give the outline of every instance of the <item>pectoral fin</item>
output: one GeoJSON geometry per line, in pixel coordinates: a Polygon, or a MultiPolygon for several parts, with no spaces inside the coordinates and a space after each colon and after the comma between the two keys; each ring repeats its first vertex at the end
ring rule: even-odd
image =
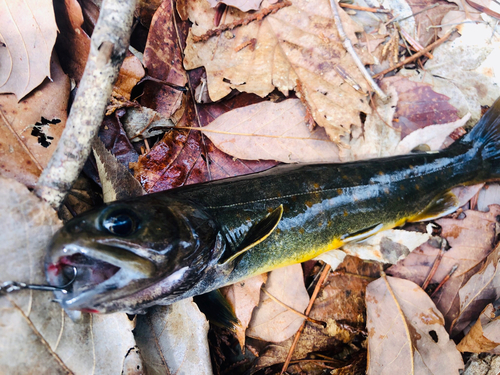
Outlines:
{"type": "Polygon", "coordinates": [[[197,304],[199,308],[206,316],[209,321],[217,326],[234,330],[240,322],[236,316],[233,307],[228,300],[224,297],[219,289],[201,295],[195,296],[194,300],[197,304]]]}
{"type": "Polygon", "coordinates": [[[427,207],[415,216],[406,221],[413,222],[431,220],[441,217],[445,216],[455,211],[459,206],[459,201],[455,194],[454,195],[451,191],[447,191],[436,196],[427,206],[427,207]]]}
{"type": "Polygon", "coordinates": [[[223,264],[226,264],[232,261],[250,249],[266,239],[276,228],[282,217],[283,211],[283,205],[281,205],[273,211],[263,219],[252,226],[245,236],[243,240],[239,245],[234,253],[230,255],[230,257],[226,259],[223,259],[223,264]]]}

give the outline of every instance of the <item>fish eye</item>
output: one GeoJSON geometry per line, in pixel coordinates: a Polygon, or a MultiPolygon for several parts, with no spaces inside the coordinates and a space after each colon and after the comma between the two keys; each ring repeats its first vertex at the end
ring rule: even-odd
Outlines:
{"type": "Polygon", "coordinates": [[[106,230],[112,234],[120,236],[127,236],[133,234],[138,228],[138,220],[135,214],[127,210],[120,210],[113,212],[109,213],[102,221],[102,225],[106,230]]]}

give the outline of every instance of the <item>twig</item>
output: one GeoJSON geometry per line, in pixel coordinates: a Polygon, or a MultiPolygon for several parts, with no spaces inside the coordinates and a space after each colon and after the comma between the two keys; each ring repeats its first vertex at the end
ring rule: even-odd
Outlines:
{"type": "Polygon", "coordinates": [[[341,2],[339,3],[340,7],[350,9],[375,13],[388,13],[391,11],[390,10],[374,8],[360,6],[341,2]]]}
{"type": "Polygon", "coordinates": [[[270,14],[274,13],[284,7],[291,6],[292,4],[289,0],[284,0],[283,2],[279,2],[268,7],[260,10],[242,19],[234,21],[233,23],[228,24],[224,24],[214,29],[209,30],[203,34],[199,36],[193,35],[192,39],[194,43],[202,42],[206,41],[210,38],[221,34],[227,30],[231,30],[237,27],[243,26],[257,20],[259,21],[270,14]]]}
{"type": "Polygon", "coordinates": [[[35,189],[36,194],[57,209],[64,199],[67,193],[78,176],[91,150],[91,142],[97,133],[103,119],[107,104],[111,96],[112,90],[128,47],[136,1],[132,0],[105,0],[102,5],[99,17],[92,35],[89,56],[81,82],[64,130],[52,157],[42,174],[35,189]]]}
{"type": "MultiPolygon", "coordinates": [[[[310,299],[308,307],[306,308],[305,315],[308,316],[311,310],[322,285],[328,274],[331,268],[331,265],[326,265],[322,272],[314,291],[310,299]]],[[[286,370],[289,365],[295,348],[297,344],[301,334],[305,327],[306,322],[305,320],[299,329],[296,334],[293,341],[280,374],[282,375],[286,370]]]]}
{"type": "Polygon", "coordinates": [[[443,256],[446,250],[447,245],[447,241],[443,238],[441,243],[441,247],[439,252],[433,264],[431,269],[428,274],[421,287],[424,291],[428,286],[429,284],[436,272],[438,267],[440,264],[443,256]]]}
{"type": "Polygon", "coordinates": [[[451,34],[455,31],[455,28],[452,28],[441,38],[436,41],[425,48],[392,67],[384,70],[374,75],[373,78],[376,78],[384,75],[413,61],[422,56],[426,53],[430,51],[441,44],[449,38],[451,34]]]}
{"type": "Polygon", "coordinates": [[[385,26],[389,25],[391,23],[396,22],[400,22],[412,17],[413,17],[426,11],[436,7],[440,5],[441,4],[438,3],[431,5],[421,10],[403,18],[397,17],[389,21],[385,24],[385,26]]]}
{"type": "Polygon", "coordinates": [[[435,296],[437,293],[442,287],[451,277],[458,267],[458,265],[454,265],[450,271],[443,279],[436,288],[431,295],[431,298],[435,296]]]}
{"type": "Polygon", "coordinates": [[[357,55],[353,47],[351,42],[347,36],[343,28],[339,13],[337,1],[335,0],[330,0],[333,16],[339,35],[339,37],[344,47],[352,57],[358,68],[368,82],[372,88],[376,93],[384,102],[389,98],[387,96],[372,78],[357,55]]]}
{"type": "Polygon", "coordinates": [[[305,315],[289,306],[284,303],[275,297],[268,291],[266,290],[264,286],[262,286],[261,289],[268,297],[281,306],[298,315],[299,316],[312,323],[326,327],[326,323],[322,321],[317,320],[305,315]]]}

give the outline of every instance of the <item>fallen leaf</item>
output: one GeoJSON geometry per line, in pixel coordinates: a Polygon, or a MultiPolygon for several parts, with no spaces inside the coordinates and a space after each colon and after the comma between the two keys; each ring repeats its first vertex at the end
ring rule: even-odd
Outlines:
{"type": "MultiPolygon", "coordinates": [[[[304,319],[294,312],[271,299],[266,293],[262,292],[259,305],[255,309],[246,333],[247,336],[271,342],[280,342],[289,338],[295,334],[301,325],[304,319]]],[[[265,287],[266,291],[287,306],[301,313],[304,312],[309,302],[309,296],[304,285],[302,268],[300,264],[296,264],[272,271],[269,275],[265,287]]]]}
{"type": "Polygon", "coordinates": [[[491,183],[485,185],[479,192],[477,202],[477,210],[486,212],[489,211],[489,206],[493,204],[500,204],[500,185],[496,183],[491,183]]]}
{"type": "Polygon", "coordinates": [[[466,367],[465,365],[464,375],[494,375],[500,373],[500,356],[498,355],[483,353],[479,354],[472,354],[467,362],[466,367]]]}
{"type": "Polygon", "coordinates": [[[252,317],[252,313],[255,307],[259,304],[262,284],[266,282],[267,278],[267,274],[263,274],[245,280],[221,289],[222,293],[233,307],[235,314],[240,323],[236,326],[235,331],[237,337],[241,348],[245,348],[245,333],[252,317]]]}
{"type": "Polygon", "coordinates": [[[466,352],[481,353],[486,352],[500,354],[500,320],[497,319],[495,309],[492,304],[488,304],[482,312],[479,318],[471,329],[467,334],[460,342],[457,346],[457,349],[462,352],[466,352]]]}
{"type": "MultiPolygon", "coordinates": [[[[459,311],[459,302],[458,291],[477,270],[477,268],[493,248],[498,232],[497,225],[497,217],[500,213],[500,206],[491,206],[490,212],[486,213],[471,210],[465,211],[465,220],[446,218],[435,221],[442,229],[441,236],[447,240],[451,248],[444,253],[436,272],[430,282],[436,285],[440,283],[455,265],[459,265],[457,269],[439,292],[433,296],[433,300],[440,312],[444,315],[447,328],[456,317],[459,311]]],[[[421,286],[430,270],[440,250],[440,244],[430,241],[410,253],[406,258],[386,271],[391,275],[409,280],[421,286]]]]}
{"type": "Polygon", "coordinates": [[[459,290],[460,306],[460,310],[454,321],[452,322],[450,335],[455,336],[463,330],[471,321],[475,320],[480,313],[487,305],[500,297],[500,271],[498,264],[500,257],[500,246],[497,246],[493,252],[489,255],[479,271],[472,276],[459,290]]]}
{"type": "Polygon", "coordinates": [[[129,139],[131,142],[135,142],[158,135],[162,134],[174,127],[176,125],[169,119],[165,118],[157,112],[147,107],[142,107],[138,108],[128,108],[126,114],[122,117],[121,121],[129,139]]]}
{"type": "Polygon", "coordinates": [[[135,55],[130,55],[125,58],[121,67],[119,73],[118,77],[113,89],[114,93],[119,95],[128,100],[130,100],[132,90],[135,86],[145,74],[145,71],[139,59],[135,55]]]}
{"type": "MultiPolygon", "coordinates": [[[[218,37],[213,37],[204,42],[194,43],[193,35],[201,35],[212,28],[215,11],[207,2],[199,0],[191,3],[188,9],[190,20],[194,23],[187,40],[184,63],[185,69],[192,69],[202,66],[206,69],[209,94],[212,100],[216,101],[226,96],[232,89],[257,94],[263,98],[276,87],[287,96],[290,90],[295,90],[305,103],[309,112],[317,123],[324,128],[331,139],[335,142],[347,142],[340,137],[347,136],[361,127],[360,113],[370,113],[367,97],[368,85],[350,56],[342,46],[333,19],[329,1],[323,0],[306,1],[302,0],[294,0],[291,6],[286,6],[267,16],[260,22],[252,22],[247,25],[236,28],[218,37]],[[348,76],[360,86],[360,91],[356,91],[342,76],[348,76]]],[[[358,42],[354,32],[363,31],[347,15],[344,11],[340,10],[343,27],[354,45],[358,42]]],[[[234,21],[244,19],[247,15],[232,8],[228,13],[225,23],[229,24],[234,21]]],[[[372,61],[362,49],[356,52],[366,64],[372,61]]],[[[261,8],[274,7],[264,1],[261,8]]]]}
{"type": "Polygon", "coordinates": [[[149,28],[153,17],[157,9],[160,7],[163,0],[139,0],[136,6],[136,10],[134,15],[140,20],[141,24],[148,28],[149,28]]]}
{"type": "Polygon", "coordinates": [[[57,29],[51,0],[35,1],[26,0],[22,2],[15,1],[4,3],[4,7],[0,13],[0,33],[3,44],[0,48],[0,93],[14,93],[19,101],[43,82],[46,77],[51,77],[51,59],[52,51],[57,35],[57,29]]]}
{"type": "Polygon", "coordinates": [[[34,187],[39,175],[50,159],[64,128],[67,117],[67,109],[70,87],[69,79],[63,72],[56,58],[53,58],[51,65],[53,81],[46,81],[32,93],[19,102],[14,94],[0,96],[0,127],[2,131],[2,141],[0,145],[0,172],[7,177],[12,177],[30,187],[34,187]]]}
{"type": "Polygon", "coordinates": [[[383,277],[369,284],[366,291],[368,342],[368,365],[367,374],[393,373],[456,374],[464,366],[462,358],[455,345],[444,328],[444,318],[427,294],[411,281],[389,277],[383,277]]]}
{"type": "Polygon", "coordinates": [[[66,0],[64,1],[57,1],[53,4],[56,16],[57,25],[60,32],[56,41],[55,48],[57,52],[64,70],[72,79],[79,83],[83,74],[90,49],[90,37],[82,27],[84,20],[81,6],[77,0],[66,0]]]}
{"type": "Polygon", "coordinates": [[[492,37],[491,27],[485,24],[477,24],[467,23],[462,25],[462,35],[454,40],[442,44],[433,51],[434,58],[426,62],[424,66],[426,71],[431,71],[432,75],[413,70],[402,70],[397,74],[407,76],[413,81],[429,83],[436,92],[443,94],[450,98],[450,104],[456,108],[459,116],[463,116],[468,112],[472,113],[467,125],[473,125],[481,118],[481,106],[491,105],[500,95],[500,88],[498,81],[500,74],[497,62],[500,58],[500,38],[496,35],[492,37]]]}
{"type": "Polygon", "coordinates": [[[233,110],[221,115],[207,126],[203,128],[203,132],[214,144],[218,148],[224,152],[240,159],[256,160],[275,160],[287,163],[338,161],[338,148],[328,137],[321,128],[310,132],[304,119],[306,112],[299,99],[289,99],[279,103],[274,103],[267,101],[233,110]]]}
{"type": "MultiPolygon", "coordinates": [[[[7,295],[0,295],[1,322],[0,331],[3,344],[0,349],[0,365],[5,373],[72,373],[77,374],[121,372],[124,359],[131,348],[135,346],[132,330],[134,323],[123,313],[104,315],[83,315],[83,322],[73,323],[57,303],[52,302],[53,293],[25,290],[7,295]]],[[[43,269],[46,248],[54,233],[61,225],[56,213],[47,203],[41,201],[24,186],[12,180],[0,177],[0,207],[3,229],[0,244],[0,252],[2,259],[0,270],[2,281],[13,280],[39,284],[46,284],[43,269]]],[[[140,361],[135,363],[135,367],[143,365],[140,361]]]]}
{"type": "MultiPolygon", "coordinates": [[[[149,76],[161,81],[183,87],[187,82],[186,74],[182,65],[181,51],[178,45],[178,41],[176,29],[173,20],[173,15],[172,2],[164,0],[153,16],[144,53],[143,62],[149,76]]],[[[144,93],[141,99],[141,104],[147,107],[155,110],[162,114],[165,118],[169,118],[179,109],[183,102],[183,93],[163,83],[150,81],[145,81],[144,93]]]]}
{"type": "Polygon", "coordinates": [[[189,374],[212,375],[212,369],[208,344],[206,339],[209,327],[208,322],[191,298],[166,306],[157,306],[152,308],[144,315],[138,315],[136,327],[134,333],[146,365],[147,374],[189,374]]]}

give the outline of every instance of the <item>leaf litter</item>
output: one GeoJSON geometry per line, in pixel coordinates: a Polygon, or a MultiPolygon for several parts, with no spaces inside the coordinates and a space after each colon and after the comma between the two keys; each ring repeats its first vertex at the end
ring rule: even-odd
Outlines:
{"type": "MultiPolygon", "coordinates": [[[[357,78],[358,71],[351,70],[353,64],[340,65],[341,70],[329,70],[330,75],[337,75],[343,78],[339,81],[332,80],[330,76],[320,78],[310,79],[323,60],[317,59],[311,64],[311,56],[317,57],[329,51],[337,51],[331,46],[338,42],[336,30],[329,16],[325,17],[330,11],[319,14],[312,10],[312,17],[307,22],[311,20],[321,20],[316,25],[322,30],[321,34],[313,35],[310,40],[324,42],[318,46],[306,43],[295,43],[298,48],[292,51],[290,45],[298,41],[294,38],[302,32],[296,25],[283,28],[283,34],[274,33],[274,38],[282,36],[282,40],[274,41],[275,45],[281,47],[271,52],[281,51],[281,58],[286,62],[283,50],[289,52],[288,64],[294,68],[287,71],[287,80],[279,80],[269,79],[269,71],[255,70],[255,55],[261,59],[268,51],[261,52],[260,47],[273,44],[262,44],[261,37],[267,43],[272,38],[273,34],[265,34],[274,25],[283,25],[283,15],[288,16],[294,22],[306,22],[301,19],[303,15],[311,10],[300,8],[295,1],[292,5],[280,9],[257,22],[253,22],[246,26],[238,27],[211,39],[197,43],[197,47],[188,40],[187,52],[191,49],[213,47],[212,54],[208,48],[206,54],[211,60],[204,60],[204,65],[207,71],[208,94],[212,96],[214,84],[217,95],[227,96],[233,88],[240,91],[255,92],[262,96],[268,95],[274,88],[278,88],[282,93],[277,97],[287,96],[293,88],[304,104],[302,111],[306,113],[306,121],[302,121],[302,125],[310,121],[310,115],[321,125],[326,126],[327,133],[336,140],[343,142],[342,155],[343,160],[354,160],[371,155],[381,156],[393,154],[401,140],[405,141],[416,146],[420,143],[429,143],[435,130],[429,125],[454,123],[449,130],[443,132],[443,139],[454,125],[461,127],[464,123],[457,123],[458,118],[465,116],[467,112],[471,112],[473,118],[469,124],[478,118],[479,104],[490,104],[495,94],[495,80],[497,76],[491,62],[494,58],[496,38],[492,38],[488,43],[485,37],[481,40],[492,45],[482,54],[470,54],[466,57],[472,60],[479,55],[479,59],[470,62],[471,70],[466,63],[466,69],[460,71],[463,76],[472,71],[474,78],[466,82],[483,82],[483,86],[479,84],[461,84],[460,79],[441,78],[434,73],[439,70],[444,76],[445,71],[440,70],[442,65],[431,65],[434,59],[425,64],[432,68],[433,75],[404,71],[399,72],[398,77],[383,80],[383,88],[392,94],[392,102],[384,103],[377,99],[373,101],[374,105],[368,106],[368,98],[363,95],[357,98],[365,98],[366,102],[358,105],[350,114],[342,117],[347,125],[338,128],[338,124],[343,125],[342,121],[336,121],[337,128],[329,128],[319,114],[323,104],[328,107],[328,100],[318,96],[346,95],[351,101],[355,100],[352,96],[354,88],[347,83],[351,77],[357,78]],[[224,77],[220,76],[215,77],[219,71],[210,70],[211,61],[221,65],[224,77]],[[408,137],[406,136],[420,128],[424,131],[424,135],[408,137]],[[418,82],[414,85],[405,78],[399,78],[404,75],[409,76],[418,82]],[[326,87],[329,92],[325,95],[317,90],[318,86],[322,90],[326,87]],[[253,39],[252,31],[259,30],[258,38],[253,39]],[[255,79],[265,82],[259,89],[255,79]],[[224,53],[232,58],[222,62],[224,53]],[[449,103],[447,97],[438,93],[449,95],[454,94],[449,103]],[[428,81],[431,85],[421,85],[421,80],[428,81]],[[238,65],[241,56],[243,56],[243,65],[238,65]],[[296,81],[289,78],[296,74],[296,81]],[[474,99],[464,102],[465,97],[474,99]],[[236,47],[232,52],[228,46],[236,47]],[[305,50],[306,56],[300,56],[305,50]],[[442,82],[446,83],[444,90],[442,82]],[[323,31],[331,33],[325,35],[323,31]],[[348,75],[341,75],[347,71],[348,75]],[[241,68],[252,67],[246,70],[241,68]]],[[[197,130],[193,130],[193,125],[204,126],[223,113],[228,112],[240,105],[226,104],[227,103],[254,104],[258,101],[251,99],[240,100],[241,95],[232,96],[220,103],[216,102],[202,106],[192,103],[190,96],[183,93],[170,85],[183,86],[187,81],[191,88],[194,75],[190,73],[185,74],[181,64],[180,50],[177,51],[177,40],[179,36],[184,47],[183,34],[187,29],[184,24],[170,23],[174,16],[172,2],[163,2],[152,23],[148,48],[149,63],[145,60],[149,73],[153,79],[147,79],[144,97],[140,103],[156,111],[166,119],[170,119],[180,110],[180,124],[184,129],[171,131],[148,152],[148,144],[140,142],[138,148],[143,147],[140,163],[136,165],[136,176],[142,180],[149,191],[157,191],[185,184],[233,175],[237,173],[256,171],[274,165],[275,162],[250,161],[234,159],[218,150],[206,137],[209,133],[202,134],[197,130]],[[168,47],[164,49],[159,41],[166,41],[168,47]],[[172,181],[164,182],[166,176],[173,177],[172,181]],[[175,148],[171,146],[172,142],[176,143],[175,148]],[[147,169],[149,165],[153,166],[152,170],[147,169]],[[182,35],[176,35],[180,29],[182,35]],[[188,77],[184,82],[182,76],[188,77]],[[158,153],[160,149],[167,152],[158,153]],[[179,83],[172,82],[180,79],[179,83]],[[166,154],[167,158],[163,159],[166,154]]],[[[327,353],[333,353],[346,350],[342,343],[347,342],[358,349],[341,358],[351,358],[347,361],[363,363],[363,331],[355,325],[363,321],[362,303],[363,299],[362,292],[357,299],[358,306],[346,304],[345,313],[351,310],[357,312],[357,321],[352,319],[351,324],[347,324],[337,317],[338,321],[329,321],[326,330],[312,323],[307,325],[303,334],[299,340],[299,344],[294,353],[294,358],[306,358],[311,351],[327,353]]],[[[263,368],[276,363],[283,362],[291,345],[292,338],[282,343],[268,345],[265,350],[260,351],[260,358],[256,361],[254,369],[263,368]]],[[[343,12],[342,19],[353,41],[357,41],[357,49],[362,58],[366,62],[376,61],[379,52],[368,49],[361,51],[367,44],[363,40],[363,35],[368,41],[367,26],[364,30],[358,25],[352,24],[343,12]],[[357,30],[358,34],[354,35],[352,30],[357,30]]],[[[193,32],[197,29],[213,29],[213,15],[217,12],[209,9],[199,2],[193,2],[191,11],[196,17],[198,24],[194,25],[193,32]],[[200,7],[206,10],[206,14],[200,14],[200,7]]],[[[327,358],[325,362],[314,360],[310,357],[303,362],[292,363],[289,369],[296,371],[313,371],[316,363],[328,364],[332,367],[340,368],[348,362],[339,363],[335,358],[327,358]]],[[[371,255],[379,252],[386,246],[391,249],[399,249],[403,254],[410,250],[413,245],[406,246],[406,240],[399,241],[392,239],[378,242],[372,245],[371,255]]],[[[410,3],[411,8],[403,3],[384,3],[385,7],[393,10],[394,14],[406,15],[414,12],[417,5],[410,3]]],[[[482,258],[492,249],[491,244],[489,250],[485,245],[479,253],[474,255],[468,275],[473,275],[477,268],[481,267],[482,258]]],[[[235,20],[244,18],[248,16],[230,7],[220,22],[227,24],[235,20]]],[[[422,28],[413,28],[414,22],[411,17],[406,23],[401,23],[413,36],[417,34],[421,39],[424,34],[429,38],[433,33],[426,29],[426,33],[422,33],[422,28]]],[[[387,35],[380,22],[376,21],[378,36],[374,38],[374,48],[382,48],[387,35]]],[[[447,52],[433,51],[433,54],[457,69],[457,62],[464,53],[462,46],[465,40],[461,40],[462,45],[458,45],[462,55],[454,55],[453,61],[447,61],[444,56],[447,52]]],[[[428,269],[438,249],[428,244],[434,240],[431,238],[427,244],[420,245],[420,249],[429,246],[433,249],[426,261],[428,269]]],[[[448,267],[440,266],[433,279],[435,283],[440,282],[448,267]]],[[[475,218],[479,224],[482,220],[488,223],[488,234],[483,236],[485,241],[492,237],[491,225],[487,218],[475,218]]],[[[462,320],[457,323],[464,325],[470,324],[470,319],[466,319],[466,315],[474,315],[466,310],[460,312],[462,320]]],[[[321,301],[331,308],[341,298],[337,296],[332,298],[331,302],[327,299],[321,301]]],[[[355,288],[349,281],[344,288],[346,295],[355,292],[355,288]]],[[[474,35],[464,26],[461,30],[462,37],[474,35]]],[[[362,78],[360,81],[361,91],[367,92],[368,88],[362,78]]],[[[109,147],[117,144],[111,136],[106,143],[109,147]]],[[[465,211],[466,219],[475,216],[474,211],[465,211]]],[[[444,293],[454,276],[452,277],[438,293],[444,293]]],[[[429,234],[421,233],[415,237],[423,239],[428,238],[429,234]]],[[[477,317],[481,311],[478,310],[482,302],[473,308],[477,317]]],[[[105,138],[108,130],[104,125],[101,133],[105,138]]],[[[446,305],[456,305],[456,301],[451,301],[447,299],[446,305]]],[[[269,9],[269,3],[263,3],[261,9],[269,9]]],[[[465,44],[471,48],[473,44],[470,38],[465,44]]],[[[448,223],[441,234],[444,238],[448,227],[448,223]]],[[[189,59],[194,56],[188,56],[183,64],[190,64],[189,59]]],[[[325,10],[328,5],[322,3],[320,10],[325,10]]],[[[113,131],[123,137],[125,133],[122,129],[117,133],[113,131]]],[[[439,16],[435,16],[435,23],[439,23],[439,16]]],[[[431,147],[438,147],[443,142],[439,140],[439,144],[431,147]]],[[[272,98],[275,93],[271,93],[267,99],[272,98]]],[[[127,140],[128,145],[129,149],[134,149],[127,140]]],[[[429,42],[421,40],[423,46],[429,42]]],[[[341,106],[346,106],[345,102],[341,102],[341,106]]],[[[352,275],[343,275],[349,279],[352,275]]],[[[471,28],[474,32],[480,29],[471,28]]],[[[341,49],[341,55],[346,53],[341,49]]],[[[457,219],[441,219],[445,220],[459,220],[457,219]]],[[[276,130],[268,129],[271,133],[276,130]]],[[[451,142],[450,138],[444,142],[451,142]]],[[[161,325],[162,318],[158,318],[161,325]]],[[[459,247],[455,242],[454,247],[459,247]]],[[[374,361],[372,356],[369,361],[374,361]]],[[[326,108],[327,112],[332,109],[326,108]]],[[[439,341],[446,342],[440,338],[439,341]]],[[[317,310],[313,309],[312,314],[317,310]]],[[[119,119],[121,115],[115,117],[119,119]]],[[[356,12],[360,14],[365,12],[356,12]]]]}

